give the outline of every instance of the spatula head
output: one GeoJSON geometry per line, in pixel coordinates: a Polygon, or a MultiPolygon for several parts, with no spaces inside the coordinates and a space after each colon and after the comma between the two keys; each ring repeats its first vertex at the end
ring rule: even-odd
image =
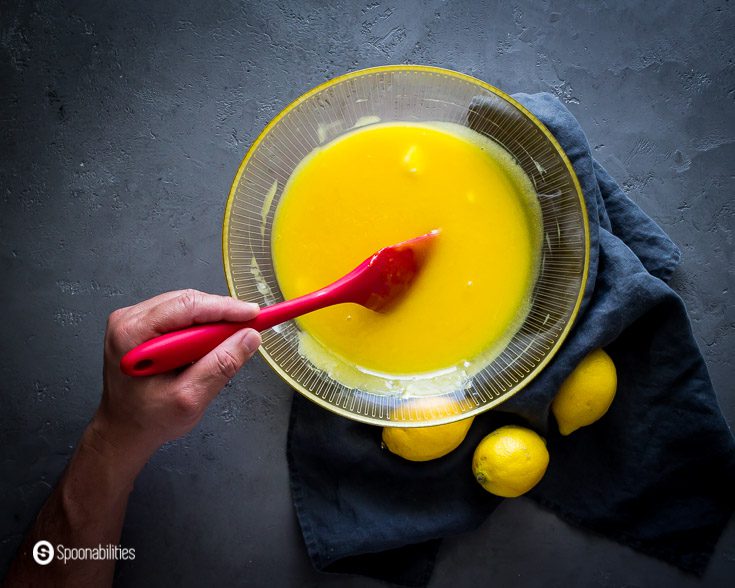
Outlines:
{"type": "Polygon", "coordinates": [[[364,274],[360,282],[360,293],[355,301],[375,311],[384,312],[400,299],[410,286],[424,262],[433,241],[439,234],[439,230],[433,230],[428,233],[381,249],[365,262],[364,274]]]}

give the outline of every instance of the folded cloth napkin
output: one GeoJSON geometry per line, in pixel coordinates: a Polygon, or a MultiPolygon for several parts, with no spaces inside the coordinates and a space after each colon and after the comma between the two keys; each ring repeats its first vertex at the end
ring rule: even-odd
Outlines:
{"type": "MultiPolygon", "coordinates": [[[[477,528],[502,500],[484,491],[471,475],[471,455],[482,436],[507,423],[526,423],[546,436],[551,462],[542,482],[528,495],[569,522],[600,533],[696,574],[702,574],[733,509],[735,494],[735,442],[721,414],[701,353],[696,345],[683,302],[666,283],[679,261],[679,250],[658,225],[642,212],[593,158],[580,124],[556,98],[548,94],[519,94],[514,97],[536,115],[554,135],[570,158],[583,189],[590,221],[591,253],[589,279],[578,321],[552,362],[520,394],[476,419],[464,443],[450,455],[432,462],[412,463],[381,449],[381,429],[337,417],[296,394],[293,403],[287,449],[293,500],[309,555],[317,570],[362,574],[409,586],[425,586],[429,581],[440,538],[477,528]],[[560,384],[587,353],[604,346],[618,367],[618,393],[609,411],[600,421],[562,438],[548,409],[560,384]]],[[[486,106],[480,99],[470,107],[470,118],[486,106]]]]}

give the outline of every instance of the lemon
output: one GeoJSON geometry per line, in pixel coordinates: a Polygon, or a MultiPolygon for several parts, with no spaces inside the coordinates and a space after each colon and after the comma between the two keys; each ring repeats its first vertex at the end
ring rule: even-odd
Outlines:
{"type": "Polygon", "coordinates": [[[549,462],[549,456],[544,439],[532,430],[520,426],[510,425],[499,428],[485,437],[478,445],[473,456],[472,467],[475,477],[485,490],[501,497],[517,497],[529,491],[541,480],[545,473],[549,462]]]}
{"type": "Polygon", "coordinates": [[[568,435],[579,428],[593,423],[601,418],[608,410],[615,396],[617,385],[617,378],[615,365],[609,355],[601,349],[597,349],[586,356],[562,384],[552,403],[551,408],[558,424],[559,430],[562,435],[568,435]]]}
{"type": "MultiPolygon", "coordinates": [[[[475,417],[471,417],[462,420],[446,424],[427,427],[387,427],[383,429],[382,435],[383,443],[392,453],[411,461],[429,461],[446,455],[458,447],[464,439],[475,417]]],[[[441,397],[427,397],[414,400],[410,412],[417,420],[421,420],[450,415],[459,413],[459,407],[451,398],[441,397]]]]}
{"type": "Polygon", "coordinates": [[[475,417],[462,420],[447,424],[428,427],[400,428],[396,427],[387,427],[383,429],[382,438],[385,445],[391,452],[405,459],[412,461],[426,461],[433,460],[448,454],[459,446],[466,436],[475,417]]]}

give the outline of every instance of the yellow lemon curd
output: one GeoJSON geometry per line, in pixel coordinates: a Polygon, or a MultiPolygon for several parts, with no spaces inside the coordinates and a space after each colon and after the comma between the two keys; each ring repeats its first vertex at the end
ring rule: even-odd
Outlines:
{"type": "Polygon", "coordinates": [[[441,233],[434,239],[428,258],[407,293],[387,312],[381,314],[351,303],[335,306],[298,318],[301,334],[300,352],[344,385],[377,392],[409,394],[419,388],[432,394],[458,387],[499,353],[524,321],[537,272],[541,242],[541,215],[533,185],[509,154],[495,142],[460,125],[444,123],[385,123],[356,129],[311,152],[291,174],[275,213],[272,242],[273,261],[279,285],[287,300],[320,288],[343,276],[378,249],[438,229],[441,233]]]}

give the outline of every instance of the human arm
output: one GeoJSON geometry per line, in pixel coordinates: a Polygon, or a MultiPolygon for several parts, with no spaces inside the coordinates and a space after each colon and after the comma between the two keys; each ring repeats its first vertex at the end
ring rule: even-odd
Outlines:
{"type": "Polygon", "coordinates": [[[128,499],[136,477],[153,453],[165,442],[184,435],[198,423],[210,402],[252,355],[260,344],[260,334],[250,329],[239,331],[202,359],[182,371],[145,378],[131,378],[121,373],[119,363],[123,354],[137,345],[158,335],[199,323],[221,321],[247,321],[258,314],[257,306],[225,297],[188,290],[166,293],[136,305],[115,311],[109,317],[105,338],[102,400],[58,484],[44,505],[23,543],[6,577],[6,586],[89,585],[111,585],[115,560],[91,560],[62,562],[56,559],[41,567],[32,556],[33,546],[40,540],[68,547],[92,547],[118,545],[128,499]]]}

